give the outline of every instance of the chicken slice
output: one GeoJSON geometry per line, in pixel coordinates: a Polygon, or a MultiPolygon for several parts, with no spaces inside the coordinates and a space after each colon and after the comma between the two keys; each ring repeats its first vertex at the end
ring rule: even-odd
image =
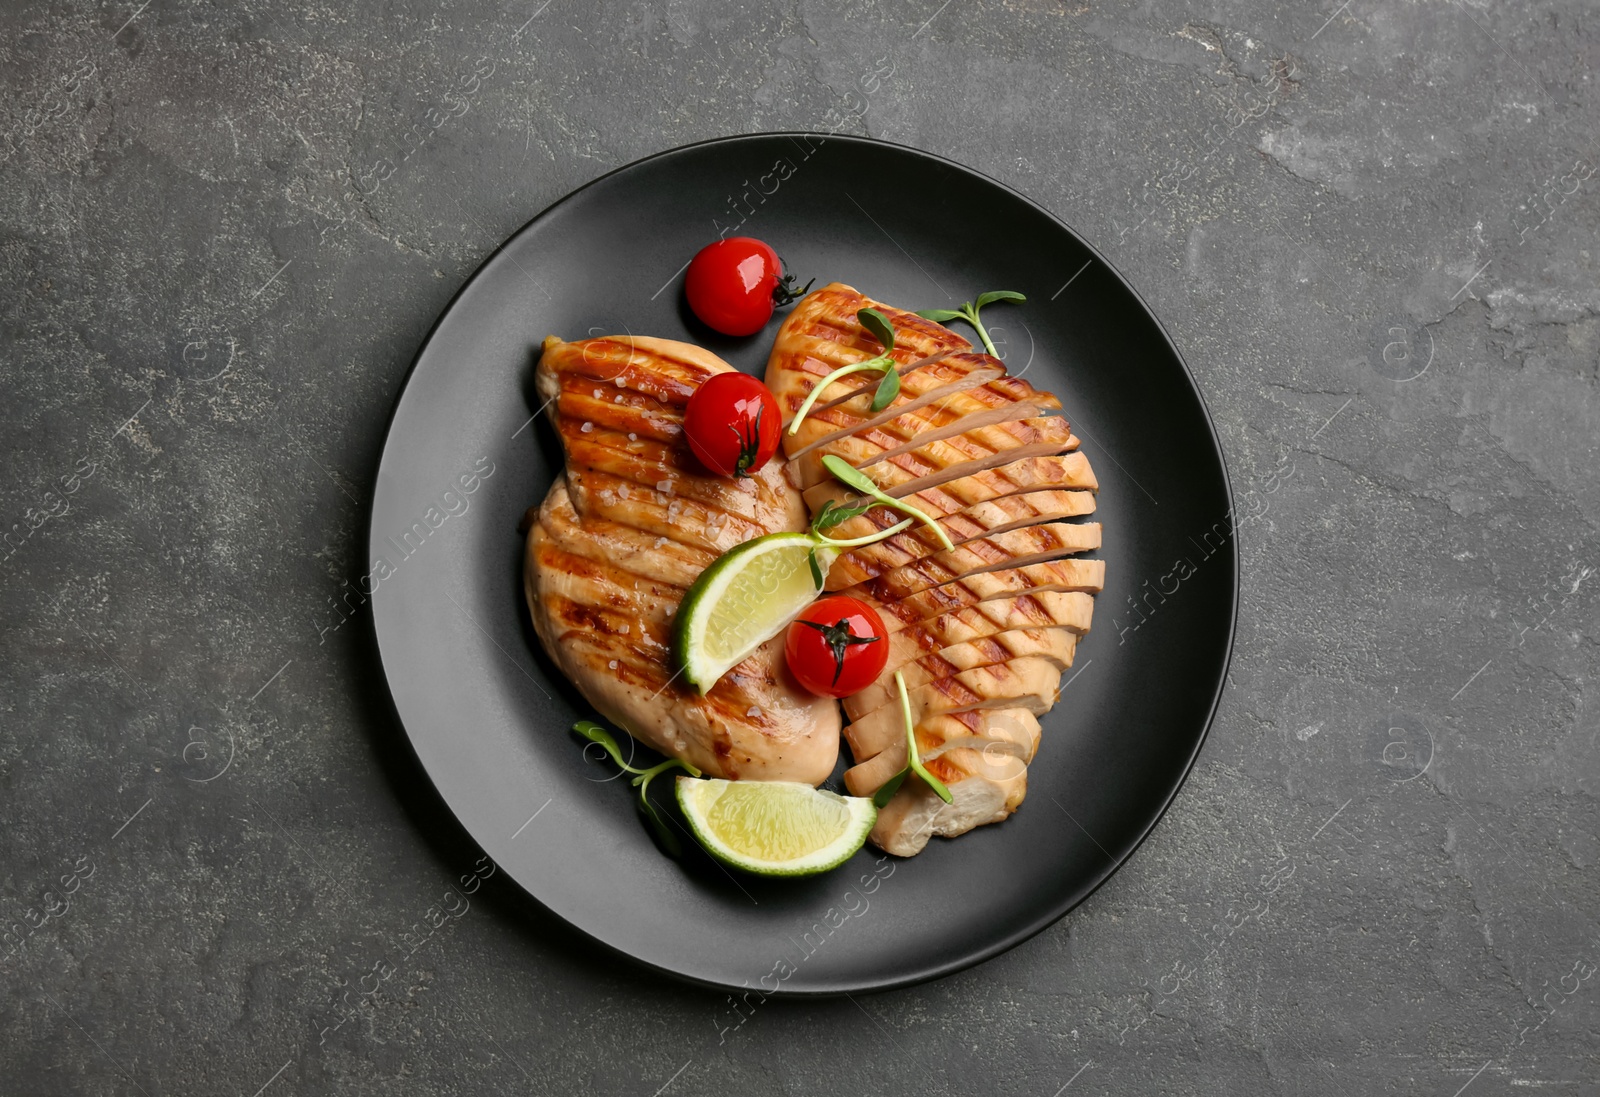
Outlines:
{"type": "MultiPolygon", "coordinates": [[[[1085,457],[1075,451],[1056,456],[1013,459],[1002,465],[938,484],[918,486],[900,485],[885,492],[928,511],[930,507],[938,511],[935,517],[991,499],[1043,490],[1074,488],[1094,492],[1098,487],[1085,457]]],[[[823,494],[813,491],[806,492],[808,505],[813,497],[821,498],[823,494]]]]}
{"type": "Polygon", "coordinates": [[[922,852],[931,836],[955,837],[982,825],[1004,821],[1018,808],[1026,794],[1027,781],[1026,768],[1014,758],[990,756],[979,750],[965,748],[946,751],[926,767],[946,785],[954,801],[947,805],[921,780],[908,779],[880,813],[869,838],[878,847],[894,855],[908,857],[922,852]]]}

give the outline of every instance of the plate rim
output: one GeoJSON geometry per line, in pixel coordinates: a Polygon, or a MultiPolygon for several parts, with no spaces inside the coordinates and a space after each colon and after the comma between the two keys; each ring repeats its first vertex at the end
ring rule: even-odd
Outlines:
{"type": "MultiPolygon", "coordinates": [[[[1217,716],[1227,685],[1236,642],[1242,589],[1239,535],[1232,479],[1214,417],[1192,369],[1154,309],[1130,281],[1105,255],[1067,220],[1002,180],[941,154],[897,142],[867,136],[802,130],[775,130],[720,135],[659,150],[613,168],[568,191],[511,232],[467,275],[428,327],[401,379],[389,410],[367,507],[366,551],[371,559],[377,537],[377,496],[397,419],[414,375],[442,325],[481,276],[515,241],[590,189],[612,177],[651,162],[716,145],[733,145],[767,138],[803,139],[889,149],[919,157],[989,183],[1061,227],[1115,278],[1145,312],[1170,351],[1199,408],[1221,475],[1227,505],[1232,593],[1222,663],[1198,737],[1173,787],[1133,844],[1078,896],[1051,906],[1016,930],[961,957],[924,966],[898,977],[874,979],[835,989],[780,989],[766,996],[790,999],[822,999],[905,988],[940,979],[991,960],[1037,936],[1089,900],[1132,859],[1158,827],[1189,780],[1217,716]]],[[[699,988],[723,991],[740,988],[674,969],[611,944],[550,907],[522,882],[513,878],[516,889],[543,912],[603,949],[645,969],[699,988]]],[[[372,620],[373,641],[392,709],[415,762],[435,794],[473,844],[483,848],[476,834],[464,823],[422,760],[395,695],[375,611],[372,620]]]]}

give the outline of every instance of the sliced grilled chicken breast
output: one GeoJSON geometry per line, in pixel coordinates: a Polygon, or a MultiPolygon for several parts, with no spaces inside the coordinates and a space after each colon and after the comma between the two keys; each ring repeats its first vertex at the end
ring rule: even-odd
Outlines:
{"type": "Polygon", "coordinates": [[[554,483],[528,533],[524,586],[534,626],[547,654],[604,718],[660,751],[722,778],[820,782],[831,772],[837,756],[840,724],[838,705],[805,691],[790,677],[777,638],[730,671],[704,697],[675,681],[668,662],[669,625],[686,588],[718,554],[752,536],[807,526],[804,504],[776,461],[741,481],[707,475],[682,441],[682,409],[704,379],[731,368],[707,351],[684,343],[636,337],[608,337],[573,343],[547,338],[534,379],[566,453],[567,472],[554,483]]]}
{"type": "MultiPolygon", "coordinates": [[[[955,798],[946,806],[919,779],[908,780],[881,813],[870,840],[891,853],[913,855],[935,834],[950,836],[1008,817],[1026,795],[1026,766],[1038,744],[1037,720],[1057,699],[1061,679],[1092,619],[1092,595],[1104,587],[1104,562],[1077,558],[1100,545],[1099,523],[1073,521],[1093,512],[1097,480],[1052,395],[1006,374],[1003,363],[931,331],[915,317],[834,284],[803,300],[780,330],[766,377],[788,420],[829,370],[876,355],[882,349],[855,319],[860,307],[877,307],[895,326],[901,393],[881,412],[869,407],[881,373],[854,374],[822,392],[795,434],[783,434],[791,475],[813,515],[831,502],[855,507],[863,501],[822,466],[825,455],[841,458],[891,496],[904,499],[937,521],[953,549],[920,524],[883,541],[842,554],[826,578],[827,590],[845,592],[877,606],[888,631],[888,663],[878,680],[843,703],[850,722],[844,733],[857,764],[845,774],[851,792],[869,795],[904,766],[906,733],[893,674],[905,679],[920,754],[955,798]]],[[[864,537],[899,522],[903,515],[878,506],[828,531],[838,539],[864,537]]]]}

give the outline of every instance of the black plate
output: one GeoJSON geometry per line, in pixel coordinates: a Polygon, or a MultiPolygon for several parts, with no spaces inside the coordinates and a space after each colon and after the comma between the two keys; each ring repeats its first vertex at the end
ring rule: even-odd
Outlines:
{"type": "Polygon", "coordinates": [[[977,172],[925,153],[868,139],[795,135],[754,135],[710,141],[652,156],[595,180],[542,213],[493,254],[450,304],[423,346],[396,407],[376,483],[371,532],[376,632],[391,691],[415,752],[451,811],[501,868],[549,910],[601,943],[653,967],[700,983],[824,995],[901,985],[950,973],[1014,946],[1058,919],[1111,874],[1152,828],[1189,772],[1216,706],[1231,650],[1238,578],[1227,478],[1215,433],[1192,378],[1160,325],[1129,285],[1068,227],[1029,200],[977,172]],[[608,764],[585,759],[568,727],[591,712],[541,653],[522,601],[520,516],[543,497],[560,463],[545,420],[531,423],[533,350],[549,332],[570,339],[626,332],[701,342],[747,372],[761,374],[778,321],[748,340],[720,338],[697,324],[682,306],[682,267],[722,230],[768,240],[800,276],[846,282],[877,298],[911,309],[955,305],[989,288],[1024,291],[1029,303],[986,311],[1013,372],[1059,395],[1099,478],[1108,583],[1030,772],[1028,801],[1013,819],[954,840],[937,839],[916,859],[876,861],[870,847],[837,872],[797,882],[734,877],[694,850],[682,865],[660,854],[608,764]]]}

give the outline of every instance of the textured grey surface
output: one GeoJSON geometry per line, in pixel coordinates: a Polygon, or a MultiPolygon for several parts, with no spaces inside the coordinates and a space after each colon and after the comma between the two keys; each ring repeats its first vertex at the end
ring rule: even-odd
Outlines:
{"type": "Polygon", "coordinates": [[[7,1094],[925,1093],[1080,1094],[1600,1093],[1600,826],[1595,673],[1600,510],[1600,290],[1596,280],[1600,16],[1585,2],[1358,0],[1314,7],[1234,2],[731,4],[178,2],[8,3],[0,13],[0,319],[5,393],[0,792],[0,1090],[7,1094]],[[512,229],[571,188],[636,157],[715,134],[840,127],[926,148],[986,170],[1066,217],[1139,286],[1195,370],[1217,420],[1244,518],[1242,613],[1230,684],[1205,752],[1174,808],[1130,864],[1076,913],[998,961],[919,989],[819,1004],[767,1003],[738,1028],[728,1001],[598,959],[492,879],[429,936],[429,909],[476,859],[398,748],[363,619],[338,628],[342,578],[360,573],[364,506],[388,409],[420,337],[465,276],[512,229]]]}

